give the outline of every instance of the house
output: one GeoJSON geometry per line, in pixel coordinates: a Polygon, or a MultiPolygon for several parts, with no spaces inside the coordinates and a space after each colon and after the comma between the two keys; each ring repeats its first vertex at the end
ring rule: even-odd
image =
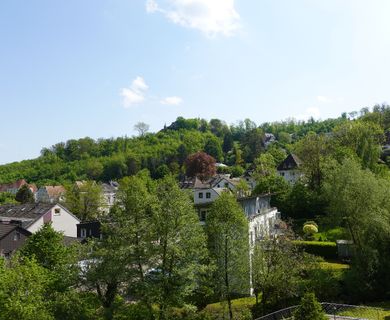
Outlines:
{"type": "Polygon", "coordinates": [[[51,222],[54,230],[61,232],[66,236],[71,237],[77,237],[77,229],[76,225],[81,221],[76,217],[67,209],[63,206],[59,204],[41,203],[34,203],[30,204],[15,205],[11,204],[0,206],[0,223],[18,223],[23,228],[31,233],[34,233],[40,229],[44,223],[51,222]]]}
{"type": "Polygon", "coordinates": [[[49,203],[54,203],[63,202],[66,191],[64,187],[62,186],[42,186],[44,187],[40,187],[36,193],[36,202],[49,203]]]}
{"type": "Polygon", "coordinates": [[[5,184],[0,185],[0,192],[7,192],[16,195],[16,194],[20,188],[24,185],[28,185],[29,188],[34,195],[37,191],[37,188],[35,184],[28,184],[25,179],[20,179],[16,181],[11,183],[5,184]]]}
{"type": "Polygon", "coordinates": [[[20,223],[10,223],[4,222],[6,223],[0,223],[0,256],[8,258],[12,253],[18,249],[23,246],[26,240],[32,233],[21,227],[20,223]]]}
{"type": "Polygon", "coordinates": [[[270,133],[265,133],[264,136],[264,142],[265,148],[267,148],[273,143],[276,141],[276,136],[275,138],[274,134],[270,133]]]}
{"type": "Polygon", "coordinates": [[[101,239],[102,236],[101,231],[101,225],[100,221],[94,220],[96,221],[88,221],[77,224],[77,238],[84,240],[88,238],[96,238],[101,239]]]}
{"type": "Polygon", "coordinates": [[[193,194],[194,204],[199,216],[201,223],[204,224],[206,219],[207,213],[209,210],[212,203],[220,196],[222,192],[226,191],[237,192],[237,188],[242,180],[241,178],[231,178],[229,174],[218,174],[208,179],[203,181],[197,177],[187,180],[182,181],[181,188],[186,189],[192,190],[193,194]]]}
{"type": "Polygon", "coordinates": [[[302,162],[295,154],[289,154],[283,161],[283,162],[278,165],[277,170],[280,176],[282,176],[287,182],[291,184],[295,184],[303,175],[303,174],[300,169],[302,162]]]}
{"type": "Polygon", "coordinates": [[[239,197],[238,201],[242,207],[248,220],[249,234],[249,239],[250,245],[254,245],[256,241],[260,241],[271,237],[278,236],[280,232],[279,228],[280,214],[276,207],[271,207],[270,201],[271,199],[271,194],[265,194],[263,195],[255,196],[240,198],[239,197]]]}
{"type": "Polygon", "coordinates": [[[107,212],[109,211],[111,207],[115,204],[117,191],[118,191],[119,185],[118,183],[114,181],[110,181],[109,183],[104,183],[101,185],[102,189],[103,197],[105,204],[105,209],[104,207],[102,211],[107,212]]]}

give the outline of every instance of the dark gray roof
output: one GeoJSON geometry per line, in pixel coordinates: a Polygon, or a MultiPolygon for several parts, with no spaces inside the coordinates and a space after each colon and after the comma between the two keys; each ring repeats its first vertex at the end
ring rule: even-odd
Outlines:
{"type": "Polygon", "coordinates": [[[16,229],[21,229],[25,232],[29,234],[31,233],[23,229],[19,226],[15,224],[8,224],[0,223],[0,239],[4,238],[7,235],[11,232],[16,229]]]}
{"type": "Polygon", "coordinates": [[[278,165],[277,170],[290,170],[298,168],[301,166],[302,162],[295,154],[289,154],[283,161],[283,162],[278,165]]]}
{"type": "Polygon", "coordinates": [[[13,205],[11,204],[0,206],[0,219],[14,220],[19,221],[23,221],[23,227],[25,228],[41,217],[55,206],[55,204],[37,203],[30,203],[32,204],[13,205]]]}

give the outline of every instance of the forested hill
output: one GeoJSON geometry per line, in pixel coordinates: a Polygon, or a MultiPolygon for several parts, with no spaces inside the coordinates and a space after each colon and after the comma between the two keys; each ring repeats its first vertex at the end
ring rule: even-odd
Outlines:
{"type": "MultiPolygon", "coordinates": [[[[276,161],[280,161],[286,153],[294,149],[294,144],[312,132],[320,135],[329,136],[335,129],[339,133],[351,128],[347,124],[362,124],[367,126],[367,133],[376,133],[375,143],[384,144],[387,131],[390,127],[390,106],[378,105],[370,112],[366,107],[360,111],[342,115],[336,119],[300,121],[291,120],[258,125],[249,119],[239,122],[235,125],[227,125],[223,120],[185,119],[180,117],[169,126],[156,133],[144,133],[137,137],[124,137],[94,140],[88,137],[59,143],[51,147],[42,149],[41,156],[35,159],[12,163],[0,166],[0,183],[12,182],[20,178],[39,185],[48,184],[60,184],[77,180],[91,179],[101,181],[116,180],[145,168],[149,170],[153,178],[160,178],[168,173],[179,174],[183,172],[183,163],[189,154],[202,150],[213,156],[216,160],[229,166],[228,170],[235,175],[241,175],[266,148],[274,157],[276,161]],[[273,134],[277,141],[268,143],[267,139],[272,138],[268,133],[273,134]]],[[[368,148],[370,141],[362,142],[368,145],[358,147],[353,137],[346,135],[343,143],[348,145],[357,152],[364,152],[355,148],[368,148]]],[[[360,154],[363,160],[364,155],[360,154]]]]}

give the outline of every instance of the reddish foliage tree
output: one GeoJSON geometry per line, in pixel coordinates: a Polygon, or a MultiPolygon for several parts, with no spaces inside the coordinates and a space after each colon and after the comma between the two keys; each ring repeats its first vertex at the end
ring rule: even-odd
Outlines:
{"type": "Polygon", "coordinates": [[[203,180],[216,174],[216,160],[211,156],[204,152],[196,152],[196,153],[189,155],[185,161],[186,171],[187,176],[192,177],[198,177],[203,180]]]}

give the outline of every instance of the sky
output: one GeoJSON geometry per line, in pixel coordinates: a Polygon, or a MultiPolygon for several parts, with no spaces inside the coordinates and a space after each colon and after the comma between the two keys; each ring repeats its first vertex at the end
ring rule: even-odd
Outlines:
{"type": "Polygon", "coordinates": [[[2,0],[0,7],[0,164],[38,157],[42,147],[48,147],[58,142],[85,137],[104,138],[135,135],[134,125],[141,121],[150,125],[150,130],[154,132],[171,123],[179,116],[190,118],[219,118],[230,124],[248,117],[258,124],[290,118],[305,119],[312,116],[317,119],[324,119],[384,102],[390,102],[390,0],[190,0],[2,0]]]}

